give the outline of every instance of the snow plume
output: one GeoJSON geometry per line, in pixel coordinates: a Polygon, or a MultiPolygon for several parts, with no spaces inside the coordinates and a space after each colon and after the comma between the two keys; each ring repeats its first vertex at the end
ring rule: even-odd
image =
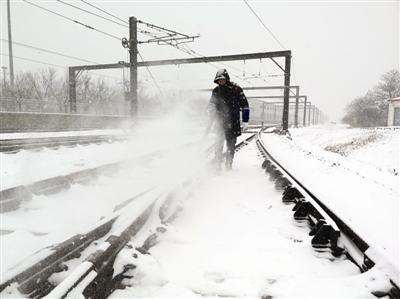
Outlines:
{"type": "MultiPolygon", "coordinates": [[[[205,133],[207,125],[206,110],[207,100],[193,102],[191,97],[182,97],[178,99],[173,97],[163,99],[163,102],[170,102],[171,104],[167,111],[155,118],[147,119],[142,119],[133,125],[131,129],[129,143],[127,150],[128,159],[131,157],[134,165],[139,157],[141,162],[152,163],[151,167],[151,171],[154,182],[158,184],[164,184],[167,186],[177,180],[183,180],[197,169],[204,166],[208,159],[205,154],[212,141],[205,137],[205,133]],[[160,154],[161,158],[153,159],[149,155],[153,153],[160,154]]],[[[160,106],[160,110],[164,109],[160,106]]]]}

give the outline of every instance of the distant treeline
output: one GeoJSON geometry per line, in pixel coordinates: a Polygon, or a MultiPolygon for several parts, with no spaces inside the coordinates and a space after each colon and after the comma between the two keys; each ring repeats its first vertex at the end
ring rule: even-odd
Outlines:
{"type": "MultiPolygon", "coordinates": [[[[58,74],[54,69],[50,68],[32,72],[20,72],[15,75],[14,88],[11,87],[7,77],[0,81],[0,111],[32,112],[69,113],[70,109],[69,96],[69,86],[67,76],[58,74]]],[[[76,83],[77,113],[83,114],[128,115],[130,110],[129,81],[115,83],[103,77],[94,77],[87,71],[78,76],[76,83]]],[[[163,91],[161,92],[146,82],[138,80],[138,106],[140,115],[144,117],[148,116],[161,115],[168,111],[173,110],[175,106],[184,102],[189,103],[186,113],[195,116],[205,113],[205,106],[204,95],[183,93],[178,90],[163,91]]]]}
{"type": "MultiPolygon", "coordinates": [[[[14,86],[12,89],[8,80],[2,80],[1,85],[1,100],[0,105],[2,110],[13,111],[69,113],[69,85],[66,77],[58,75],[55,69],[49,68],[34,72],[20,72],[16,74],[14,81],[14,86]]],[[[99,114],[119,114],[124,112],[126,104],[123,100],[122,95],[122,86],[112,86],[102,78],[92,78],[88,73],[84,73],[78,77],[76,88],[77,98],[78,113],[99,114]]]]}
{"type": "Polygon", "coordinates": [[[387,125],[389,99],[391,98],[400,97],[400,72],[397,70],[390,70],[381,77],[381,79],[375,87],[371,89],[363,96],[356,98],[346,106],[345,115],[341,121],[354,127],[362,127],[385,126],[387,125]]]}

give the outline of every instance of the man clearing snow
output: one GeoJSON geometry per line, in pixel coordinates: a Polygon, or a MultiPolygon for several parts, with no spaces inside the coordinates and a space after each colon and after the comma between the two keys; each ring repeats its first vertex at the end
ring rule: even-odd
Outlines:
{"type": "Polygon", "coordinates": [[[226,140],[227,151],[225,163],[226,169],[231,169],[232,165],[237,137],[241,135],[241,132],[246,130],[248,126],[249,116],[249,107],[247,99],[241,87],[235,83],[230,81],[230,78],[225,68],[217,71],[214,81],[218,86],[213,89],[212,94],[208,108],[211,120],[211,125],[215,124],[217,131],[217,138],[215,148],[215,162],[219,170],[222,164],[224,141],[226,140]],[[242,129],[240,123],[240,111],[242,111],[242,129]]]}

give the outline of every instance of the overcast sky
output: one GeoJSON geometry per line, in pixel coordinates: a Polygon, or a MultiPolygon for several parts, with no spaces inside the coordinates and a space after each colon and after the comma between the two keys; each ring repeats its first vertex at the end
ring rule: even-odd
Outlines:
{"type": "MultiPolygon", "coordinates": [[[[399,69],[399,18],[400,10],[398,1],[247,1],[285,48],[292,51],[293,58],[291,83],[300,85],[302,94],[308,95],[309,99],[333,119],[341,119],[345,105],[356,97],[363,95],[378,82],[381,75],[391,69],[399,69]]],[[[190,48],[204,55],[220,55],[283,50],[257,19],[243,1],[102,1],[86,0],[111,13],[126,20],[131,16],[161,26],[191,35],[200,34],[200,38],[189,44],[190,48]]],[[[99,63],[113,63],[123,60],[127,61],[127,52],[117,40],[61,18],[21,1],[11,0],[12,32],[14,41],[55,51],[99,63]]],[[[282,73],[272,62],[265,60],[250,61],[210,65],[200,64],[151,68],[152,72],[163,89],[210,88],[214,85],[212,81],[217,67],[225,67],[235,75],[232,79],[243,86],[260,85],[281,85],[283,81],[282,73]],[[250,79],[251,74],[261,75],[264,80],[250,79]]],[[[31,1],[42,6],[119,37],[128,37],[128,29],[85,13],[53,0],[49,1],[31,1]]],[[[15,45],[13,49],[16,57],[27,58],[60,66],[81,65],[85,62],[58,56],[15,45]]],[[[171,47],[153,44],[139,46],[139,50],[146,60],[187,57],[188,55],[171,47]]],[[[14,63],[16,71],[41,69],[48,66],[15,58],[14,63]]],[[[1,0],[1,39],[7,39],[7,25],[6,0],[1,0]]],[[[121,84],[122,70],[97,71],[97,75],[113,76],[110,82],[121,84]]],[[[66,1],[82,8],[97,12],[82,1],[66,1]]],[[[139,77],[154,89],[145,70],[140,70],[139,77]]],[[[1,54],[8,54],[8,44],[1,41],[1,54]]],[[[1,56],[1,66],[8,66],[8,56],[1,56]]],[[[139,35],[139,40],[147,40],[146,36],[139,35]]],[[[60,76],[66,70],[59,66],[60,76]]]]}

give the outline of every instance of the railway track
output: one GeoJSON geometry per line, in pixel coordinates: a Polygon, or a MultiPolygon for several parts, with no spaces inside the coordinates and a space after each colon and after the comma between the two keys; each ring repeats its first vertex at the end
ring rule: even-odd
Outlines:
{"type": "MultiPolygon", "coordinates": [[[[190,192],[193,178],[186,178],[167,190],[150,189],[137,194],[116,207],[113,213],[89,230],[48,249],[45,256],[33,265],[19,267],[1,281],[0,292],[6,292],[13,287],[18,289],[22,296],[33,298],[40,298],[44,296],[51,298],[62,298],[83,296],[87,298],[106,298],[114,291],[125,287],[122,281],[126,278],[131,278],[131,270],[137,267],[135,260],[138,254],[147,254],[149,249],[157,243],[157,238],[166,231],[168,223],[176,218],[182,208],[176,198],[183,198],[190,192]],[[129,257],[122,267],[115,267],[120,256],[128,253],[129,257]],[[78,258],[80,262],[77,267],[71,260],[78,258]]],[[[359,267],[360,271],[364,272],[379,266],[382,259],[369,245],[366,239],[359,235],[337,215],[323,204],[323,199],[317,198],[312,192],[277,161],[268,151],[259,134],[251,136],[237,145],[236,150],[243,148],[254,138],[261,155],[264,159],[262,166],[270,176],[276,188],[283,192],[282,201],[286,204],[294,204],[293,210],[295,220],[310,227],[311,245],[318,252],[328,252],[337,257],[345,255],[359,267]]],[[[376,297],[400,298],[397,277],[393,269],[383,268],[391,286],[373,293],[376,297]]]]}
{"type": "Polygon", "coordinates": [[[0,213],[9,212],[18,209],[18,208],[22,202],[31,200],[34,195],[40,195],[42,194],[47,195],[56,193],[62,190],[68,189],[73,184],[81,184],[92,180],[100,175],[105,175],[113,173],[119,169],[127,161],[121,161],[100,166],[95,168],[91,168],[71,173],[66,175],[58,176],[42,180],[26,185],[21,185],[2,190],[0,192],[0,213]]]}
{"type": "Polygon", "coordinates": [[[297,178],[281,165],[271,154],[263,142],[259,133],[256,138],[257,147],[264,159],[262,166],[275,184],[275,188],[283,192],[282,201],[287,204],[293,204],[294,219],[299,222],[304,223],[310,227],[311,246],[318,251],[330,251],[332,255],[337,257],[345,255],[363,272],[379,266],[384,272],[392,287],[382,290],[372,293],[377,297],[400,298],[400,285],[398,269],[385,262],[385,258],[379,255],[378,251],[371,247],[368,243],[366,238],[358,234],[342,219],[324,204],[323,199],[317,197],[297,178]]]}
{"type": "MultiPolygon", "coordinates": [[[[30,298],[40,298],[46,296],[50,298],[61,298],[83,296],[93,298],[105,298],[116,289],[122,287],[121,282],[128,270],[135,268],[134,264],[128,263],[115,274],[114,263],[120,251],[132,245],[128,244],[140,231],[145,226],[150,227],[153,233],[142,236],[140,246],[136,248],[137,252],[144,254],[156,243],[157,236],[165,231],[165,224],[173,220],[181,209],[175,198],[186,196],[196,175],[178,181],[167,189],[155,187],[139,193],[115,207],[113,213],[89,230],[74,236],[57,245],[48,248],[45,252],[41,252],[37,262],[32,265],[21,265],[1,279],[0,292],[8,293],[8,288],[15,286],[21,295],[30,298]],[[59,282],[55,277],[60,272],[68,272],[59,282]],[[81,261],[74,267],[70,261],[77,258],[81,261]]],[[[236,145],[236,152],[244,147],[255,136],[254,134],[236,145]]],[[[206,149],[206,153],[210,152],[212,147],[206,149]]]]}
{"type": "MultiPolygon", "coordinates": [[[[18,209],[18,208],[22,202],[31,200],[33,196],[42,194],[47,195],[53,194],[69,188],[74,184],[84,184],[96,178],[101,175],[111,175],[117,171],[125,165],[135,163],[139,161],[151,161],[152,158],[163,155],[180,147],[187,147],[192,145],[194,143],[187,143],[189,144],[180,145],[172,149],[165,151],[161,150],[157,150],[141,156],[130,159],[120,161],[78,171],[67,174],[44,179],[28,184],[11,187],[6,189],[0,190],[0,213],[9,212],[18,209]]],[[[244,142],[240,142],[238,146],[243,146],[244,142]]],[[[211,148],[206,151],[210,152],[211,148]]]]}
{"type": "Polygon", "coordinates": [[[126,140],[126,136],[114,135],[92,135],[90,136],[69,136],[57,137],[35,138],[4,139],[0,139],[0,152],[9,153],[14,153],[22,149],[29,150],[43,148],[51,148],[63,146],[72,146],[88,144],[95,143],[102,143],[107,142],[107,143],[126,140]]]}

